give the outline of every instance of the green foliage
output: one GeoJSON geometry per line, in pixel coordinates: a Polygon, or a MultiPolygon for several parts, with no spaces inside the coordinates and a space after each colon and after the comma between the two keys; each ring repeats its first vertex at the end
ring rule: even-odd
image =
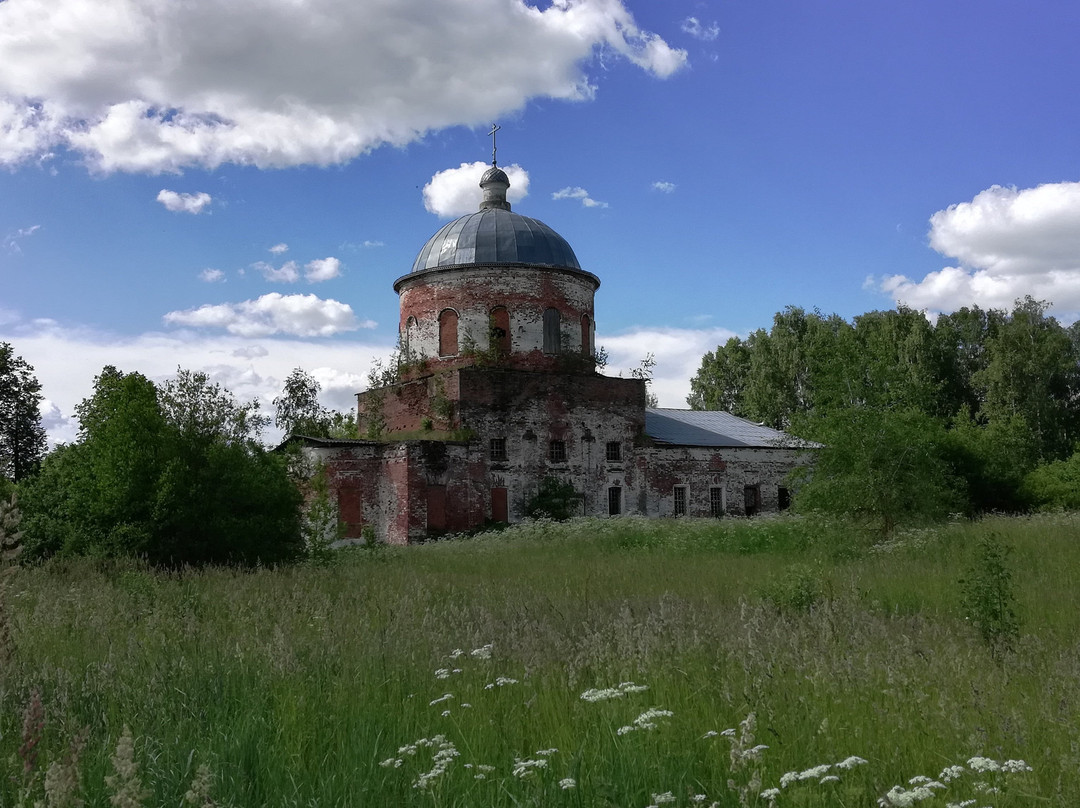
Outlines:
{"type": "Polygon", "coordinates": [[[255,404],[240,404],[203,374],[183,372],[159,389],[144,376],[106,367],[95,381],[94,394],[77,407],[80,420],[79,440],[48,455],[38,476],[24,484],[25,542],[29,557],[58,555],[142,556],[157,564],[250,563],[288,559],[299,551],[298,492],[288,477],[285,458],[268,453],[256,440],[263,423],[255,404]]]}
{"type": "Polygon", "coordinates": [[[525,508],[526,515],[532,518],[545,518],[559,521],[566,520],[580,511],[580,496],[575,490],[572,483],[566,482],[552,476],[547,476],[541,481],[537,493],[527,501],[525,508]]]}
{"type": "Polygon", "coordinates": [[[1036,507],[1046,510],[1061,509],[1080,510],[1080,453],[1075,453],[1066,459],[1045,464],[1031,470],[1023,479],[1021,490],[1023,497],[1036,507]]]}
{"type": "Polygon", "coordinates": [[[798,614],[806,614],[826,600],[828,593],[827,580],[821,565],[795,564],[785,568],[782,572],[770,578],[759,591],[760,596],[781,612],[788,612],[798,614]]]}
{"type": "Polygon", "coordinates": [[[41,386],[34,375],[33,368],[20,357],[15,355],[10,343],[0,343],[0,481],[7,479],[17,482],[29,476],[37,470],[46,448],[46,435],[41,423],[39,404],[43,397],[40,392],[41,386]]]}
{"type": "Polygon", "coordinates": [[[1016,597],[1009,562],[1010,549],[994,532],[989,532],[978,541],[975,558],[960,582],[965,616],[978,630],[985,643],[995,652],[1011,648],[1019,633],[1019,622],[1015,612],[1016,597]]]}
{"type": "Polygon", "coordinates": [[[794,471],[792,483],[796,490],[795,505],[799,510],[850,516],[876,524],[882,534],[889,534],[900,521],[916,518],[937,518],[960,509],[963,502],[961,482],[954,477],[944,451],[944,429],[939,422],[916,410],[887,411],[864,408],[852,408],[805,420],[802,431],[822,443],[812,466],[794,471]]]}
{"type": "Polygon", "coordinates": [[[359,437],[356,420],[351,414],[325,408],[317,400],[322,387],[313,376],[300,368],[295,368],[287,377],[282,394],[274,399],[275,414],[274,422],[284,436],[301,435],[309,437],[353,439],[359,437]]]}

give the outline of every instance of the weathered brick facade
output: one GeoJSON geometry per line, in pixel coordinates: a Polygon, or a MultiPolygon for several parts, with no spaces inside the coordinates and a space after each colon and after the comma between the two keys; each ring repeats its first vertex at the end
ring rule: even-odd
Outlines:
{"type": "Polygon", "coordinates": [[[424,246],[412,271],[394,283],[400,298],[401,373],[394,384],[358,394],[357,419],[369,439],[352,441],[304,439],[305,454],[323,464],[348,538],[366,536],[393,543],[410,543],[440,532],[466,530],[490,521],[519,521],[546,476],[573,485],[583,515],[713,516],[774,511],[787,505],[783,477],[805,456],[776,433],[742,421],[744,435],[730,439],[709,425],[680,425],[662,414],[677,411],[647,410],[644,380],[606,377],[596,372],[594,357],[594,295],[600,280],[579,267],[570,246],[544,224],[512,213],[505,199],[506,175],[494,166],[480,183],[486,194],[480,212],[448,224],[424,246]],[[648,418],[677,430],[662,437],[649,434],[648,418]]]}

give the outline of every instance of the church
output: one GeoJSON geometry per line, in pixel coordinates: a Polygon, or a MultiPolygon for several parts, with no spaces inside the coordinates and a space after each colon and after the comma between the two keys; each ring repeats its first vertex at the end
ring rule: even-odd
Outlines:
{"type": "Polygon", "coordinates": [[[572,489],[572,512],[586,516],[714,517],[775,512],[789,505],[785,477],[793,468],[808,461],[806,447],[785,434],[725,413],[647,407],[645,379],[602,376],[596,351],[594,298],[601,280],[580,265],[570,244],[545,223],[513,212],[506,196],[510,181],[494,160],[479,182],[484,196],[478,210],[446,224],[422,246],[410,271],[393,283],[400,300],[399,353],[379,384],[357,395],[358,440],[297,437],[307,458],[323,469],[346,537],[405,544],[492,524],[524,520],[541,487],[557,480],[564,492],[572,489]]]}

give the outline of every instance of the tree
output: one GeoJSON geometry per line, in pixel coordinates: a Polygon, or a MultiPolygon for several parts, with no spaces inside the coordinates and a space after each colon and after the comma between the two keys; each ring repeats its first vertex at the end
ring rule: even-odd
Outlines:
{"type": "Polygon", "coordinates": [[[300,552],[299,493],[289,479],[284,458],[267,452],[256,439],[262,422],[254,403],[242,404],[203,374],[183,371],[160,388],[140,373],[125,374],[110,365],[96,378],[93,395],[76,407],[80,422],[79,438],[73,445],[60,447],[46,458],[40,474],[26,485],[23,499],[25,543],[30,556],[94,554],[104,556],[138,555],[158,564],[250,563],[288,559],[300,552]]]}
{"type": "Polygon", "coordinates": [[[953,476],[945,450],[944,426],[924,413],[912,409],[892,411],[859,406],[810,417],[800,431],[823,443],[812,467],[795,470],[796,507],[802,510],[848,515],[876,524],[883,535],[889,533],[901,520],[923,517],[938,517],[963,508],[963,483],[953,476]]]}
{"type": "Polygon", "coordinates": [[[357,438],[358,434],[356,419],[350,414],[324,408],[318,398],[322,388],[313,376],[300,368],[295,368],[287,377],[282,394],[274,399],[275,413],[274,422],[285,436],[298,435],[313,437],[357,438]]]}
{"type": "Polygon", "coordinates": [[[17,482],[32,474],[38,467],[46,449],[46,435],[41,423],[39,404],[42,399],[40,384],[33,374],[33,368],[20,357],[15,355],[10,343],[0,343],[0,476],[17,482]]]}

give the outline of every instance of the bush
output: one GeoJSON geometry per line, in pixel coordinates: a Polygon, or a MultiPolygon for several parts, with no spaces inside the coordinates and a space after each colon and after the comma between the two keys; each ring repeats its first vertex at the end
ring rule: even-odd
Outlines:
{"type": "Polygon", "coordinates": [[[579,509],[580,496],[575,490],[572,484],[549,476],[541,481],[537,494],[526,503],[525,514],[531,518],[548,518],[558,521],[569,519],[577,513],[579,509]]]}
{"type": "Polygon", "coordinates": [[[982,638],[991,649],[996,652],[1010,648],[1019,632],[1019,622],[1015,612],[1015,596],[1011,572],[1008,566],[1008,559],[1011,549],[993,533],[989,533],[979,541],[975,557],[966,574],[960,581],[965,615],[979,631],[982,638]]]}

